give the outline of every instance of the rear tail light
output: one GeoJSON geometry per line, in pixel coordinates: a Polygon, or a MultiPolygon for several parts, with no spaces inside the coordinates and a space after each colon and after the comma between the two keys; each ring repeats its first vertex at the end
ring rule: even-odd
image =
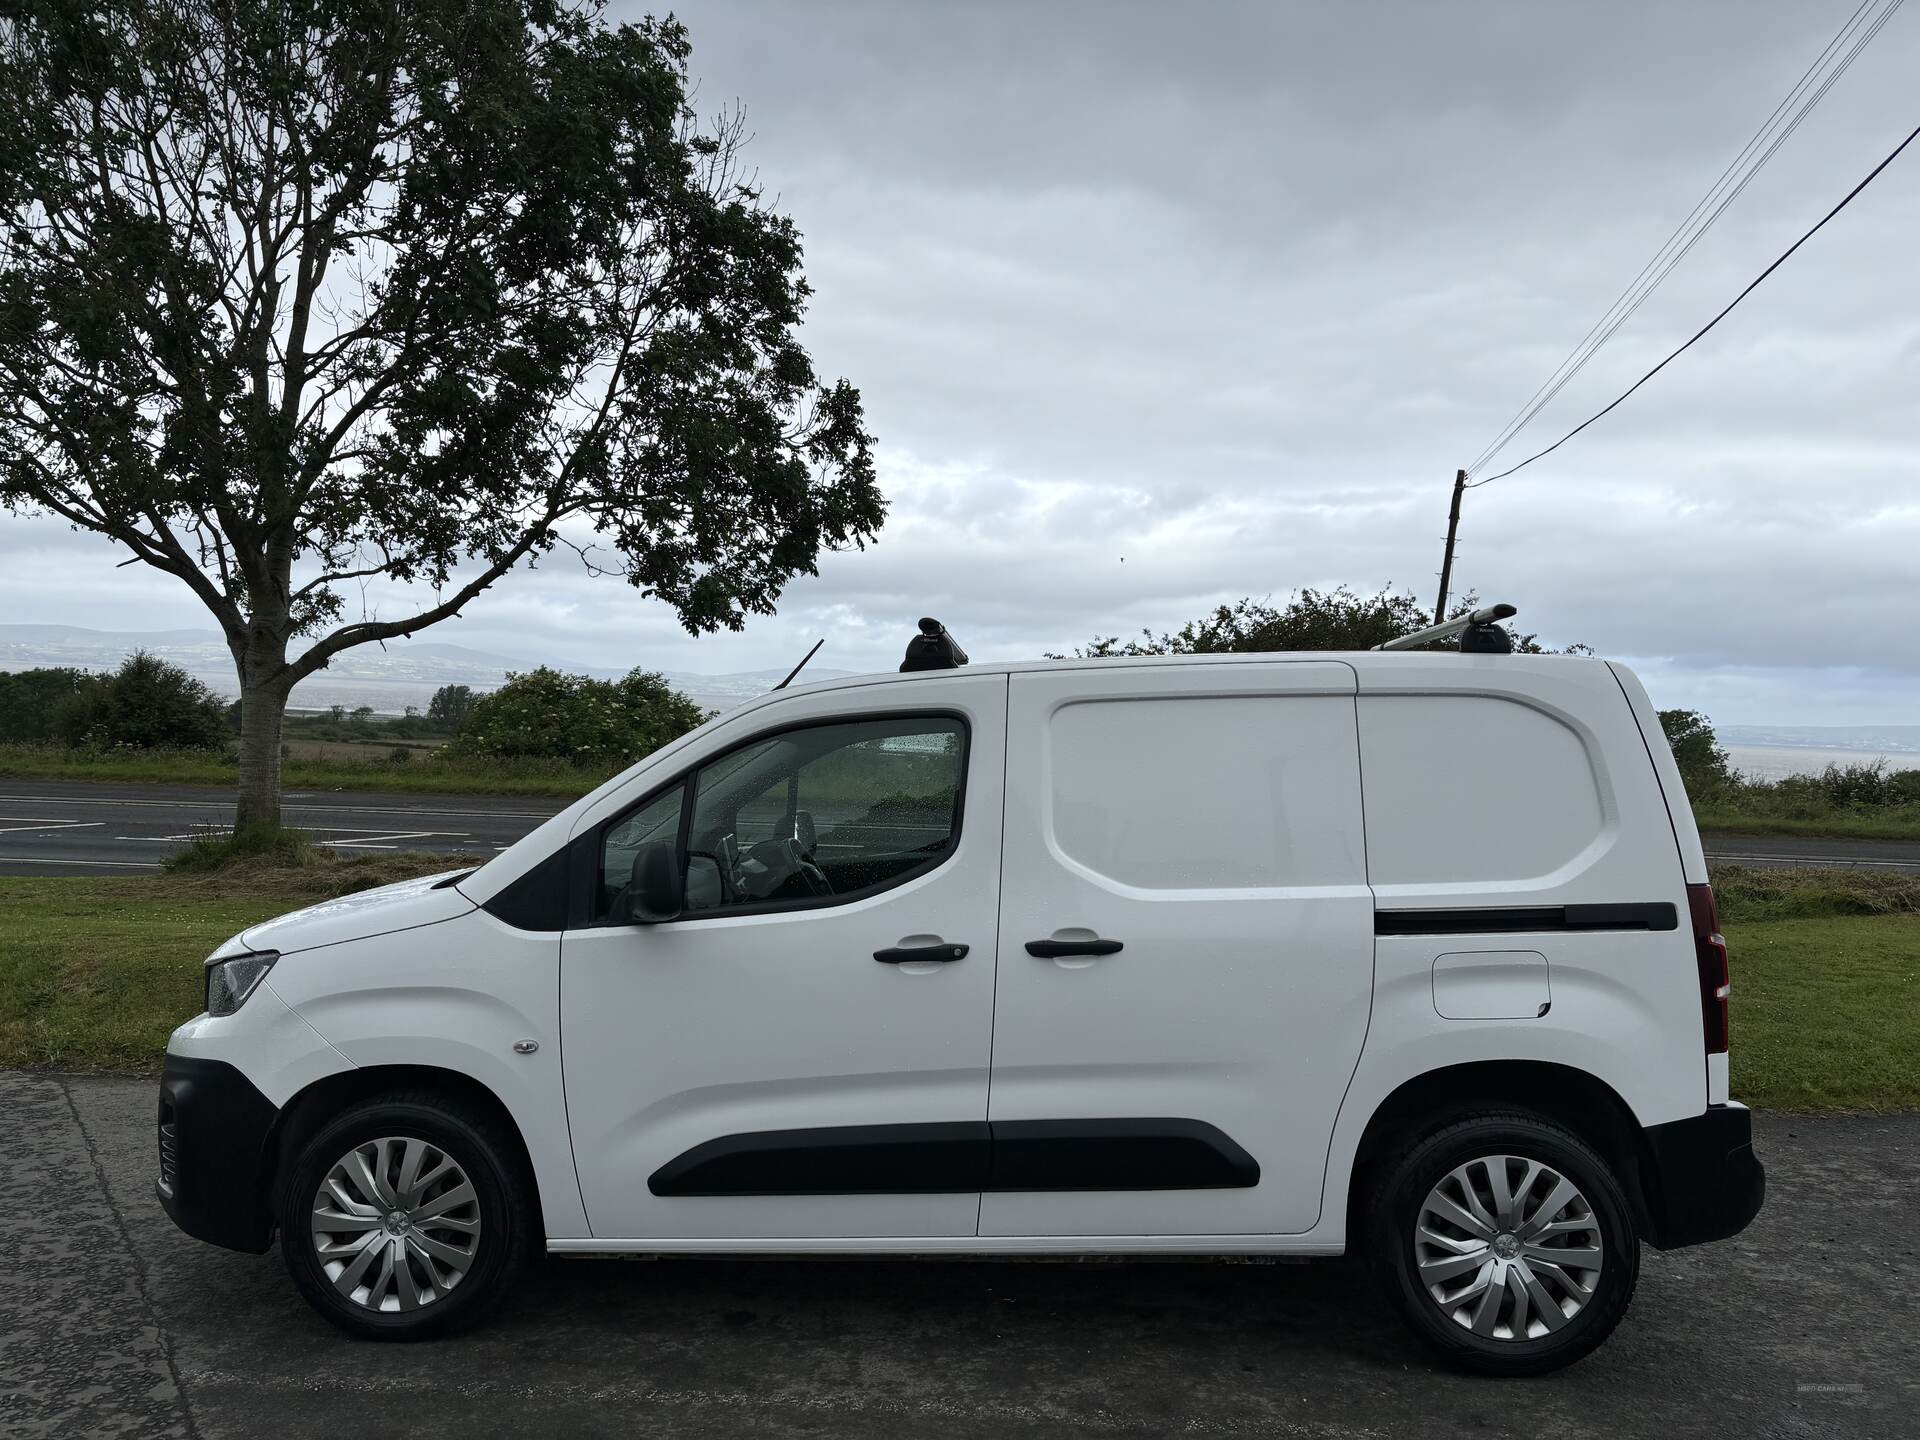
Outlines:
{"type": "Polygon", "coordinates": [[[1702,1006],[1705,1048],[1708,1053],[1723,1053],[1729,1050],[1729,1009],[1730,975],[1726,942],[1720,931],[1716,905],[1711,886],[1703,883],[1686,886],[1695,946],[1702,1006]]]}

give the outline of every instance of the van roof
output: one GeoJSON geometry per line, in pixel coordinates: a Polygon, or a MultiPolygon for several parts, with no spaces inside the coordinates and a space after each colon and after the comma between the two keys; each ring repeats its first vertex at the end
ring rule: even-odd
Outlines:
{"type": "Polygon", "coordinates": [[[1438,662],[1449,668],[1457,668],[1464,684],[1484,680],[1489,671],[1507,672],[1574,665],[1587,666],[1605,663],[1594,656],[1529,654],[1480,655],[1446,651],[1303,651],[1061,658],[1026,661],[975,662],[956,669],[938,669],[903,672],[865,672],[790,685],[788,692],[819,692],[884,683],[912,684],[927,678],[987,674],[1009,674],[1130,668],[1227,665],[1266,662],[1345,662],[1361,674],[1433,667],[1438,662]]]}

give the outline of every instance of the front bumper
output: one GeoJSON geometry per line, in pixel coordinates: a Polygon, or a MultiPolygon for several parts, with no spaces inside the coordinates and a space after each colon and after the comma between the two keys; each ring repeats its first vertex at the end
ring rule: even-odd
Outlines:
{"type": "Polygon", "coordinates": [[[270,1166],[269,1146],[278,1110],[235,1066],[222,1061],[181,1056],[168,1052],[161,1082],[158,1119],[160,1173],[155,1186],[162,1206],[181,1230],[199,1240],[250,1253],[264,1252],[271,1242],[272,1224],[266,1193],[270,1166]]]}
{"type": "Polygon", "coordinates": [[[1765,1174],[1752,1148],[1751,1112],[1742,1104],[1713,1105],[1700,1115],[1643,1129],[1646,1151],[1642,1169],[1642,1191],[1650,1224],[1648,1240],[1659,1249],[1670,1249],[1726,1238],[1744,1230],[1761,1209],[1765,1194],[1765,1174]]]}

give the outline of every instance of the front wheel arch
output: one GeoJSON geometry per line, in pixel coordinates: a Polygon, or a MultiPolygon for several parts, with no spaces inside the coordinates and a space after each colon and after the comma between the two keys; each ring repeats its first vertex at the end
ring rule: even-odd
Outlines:
{"type": "Polygon", "coordinates": [[[400,1091],[439,1096],[454,1104],[484,1116],[498,1126],[513,1148],[512,1161],[519,1167],[535,1206],[534,1234],[546,1236],[538,1176],[520,1128],[504,1103],[486,1085],[460,1072],[432,1066],[380,1065],[338,1072],[311,1083],[288,1100],[277,1116],[266,1147],[270,1163],[262,1177],[259,1203],[270,1218],[280,1213],[281,1188],[290,1174],[293,1160],[309,1140],[342,1111],[365,1100],[400,1091]]]}

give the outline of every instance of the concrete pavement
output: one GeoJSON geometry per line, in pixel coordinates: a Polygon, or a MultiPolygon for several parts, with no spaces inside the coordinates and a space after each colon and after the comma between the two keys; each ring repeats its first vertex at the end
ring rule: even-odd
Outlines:
{"type": "Polygon", "coordinates": [[[1306,1436],[1910,1436],[1920,1393],[1914,1346],[1920,1334],[1920,1117],[1760,1117],[1758,1143],[1769,1170],[1769,1205],[1747,1234],[1719,1245],[1644,1257],[1640,1294],[1615,1337],[1579,1367],[1534,1382],[1496,1383],[1439,1371],[1386,1311],[1357,1265],[1037,1264],[925,1262],[547,1261],[485,1329],[448,1341],[406,1346],[357,1344],[335,1333],[296,1297],[277,1260],[213,1250],[178,1235],[155,1203],[152,1083],[0,1073],[0,1264],[0,1434],[243,1437],[628,1435],[934,1437],[1099,1435],[1306,1436]]]}

